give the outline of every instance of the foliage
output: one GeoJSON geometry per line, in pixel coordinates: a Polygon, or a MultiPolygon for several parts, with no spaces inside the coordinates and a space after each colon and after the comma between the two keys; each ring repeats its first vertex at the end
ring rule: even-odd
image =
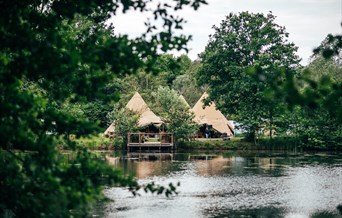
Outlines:
{"type": "MultiPolygon", "coordinates": [[[[319,54],[323,56],[323,57],[327,59],[335,57],[341,57],[342,41],[342,35],[336,35],[328,34],[327,36],[321,44],[320,46],[313,50],[315,55],[319,54]]],[[[342,22],[341,25],[342,27],[342,22]]]]}
{"type": "Polygon", "coordinates": [[[152,93],[155,100],[154,105],[155,112],[163,118],[167,124],[167,128],[168,132],[174,133],[177,140],[182,139],[188,139],[191,135],[195,133],[198,128],[196,124],[195,124],[193,120],[194,116],[185,103],[175,91],[167,87],[159,87],[156,91],[152,93]]]}
{"type": "MultiPolygon", "coordinates": [[[[131,97],[133,92],[138,91],[143,97],[146,102],[152,102],[153,100],[150,94],[160,86],[171,86],[172,82],[176,80],[176,75],[183,75],[187,72],[187,68],[192,64],[191,60],[185,55],[181,55],[180,57],[175,57],[171,55],[165,54],[157,58],[156,62],[153,66],[153,70],[149,72],[143,69],[139,69],[137,73],[123,76],[124,77],[116,78],[108,83],[108,87],[114,87],[110,89],[106,89],[106,93],[110,94],[111,93],[116,92],[120,93],[119,107],[124,107],[131,97]]],[[[105,111],[101,109],[103,112],[105,111]]]]}
{"type": "Polygon", "coordinates": [[[76,145],[84,148],[85,147],[89,150],[120,150],[120,152],[123,148],[123,141],[120,139],[111,139],[105,136],[101,133],[102,134],[92,136],[90,137],[82,137],[78,139],[75,139],[76,145]]]}
{"type": "Polygon", "coordinates": [[[188,103],[191,106],[195,105],[195,104],[201,96],[205,90],[204,88],[198,87],[195,75],[196,75],[198,69],[201,65],[199,61],[196,61],[192,62],[189,68],[184,73],[184,74],[177,76],[173,82],[172,87],[175,90],[180,94],[184,96],[185,100],[186,98],[188,103]]]}
{"type": "MultiPolygon", "coordinates": [[[[273,90],[271,92],[273,96],[280,96],[288,106],[289,110],[282,113],[282,123],[278,123],[289,133],[302,139],[303,146],[307,148],[324,149],[339,149],[341,146],[342,128],[341,123],[342,113],[341,106],[342,100],[341,65],[339,56],[330,56],[328,59],[324,57],[324,52],[321,53],[315,53],[310,64],[300,72],[298,76],[287,75],[283,81],[275,81],[271,86],[273,90]],[[287,122],[287,126],[282,126],[287,122]]],[[[322,43],[321,48],[327,47],[333,49],[337,44],[329,45],[329,35],[322,43]]],[[[256,74],[257,78],[262,71],[256,74]]],[[[277,70],[281,73],[285,73],[281,70],[277,70]]]]}
{"type": "Polygon", "coordinates": [[[332,56],[335,52],[339,52],[342,47],[338,40],[341,36],[336,36],[336,42],[334,39],[330,44],[328,39],[331,37],[335,39],[333,36],[328,36],[322,43],[317,51],[322,51],[322,53],[315,53],[313,59],[308,68],[303,71],[300,76],[296,77],[290,75],[283,81],[273,84],[273,89],[277,96],[278,95],[286,96],[285,100],[291,108],[295,105],[299,105],[307,107],[313,110],[321,108],[327,110],[331,116],[340,121],[342,120],[342,112],[341,108],[342,96],[341,69],[340,57],[341,53],[337,55],[332,56]],[[334,51],[331,55],[327,55],[324,51],[334,51]]]}
{"type": "Polygon", "coordinates": [[[165,86],[166,85],[171,86],[176,77],[185,73],[190,66],[192,62],[188,56],[186,55],[182,55],[177,58],[176,58],[171,55],[161,55],[157,60],[154,67],[159,73],[159,77],[163,78],[166,82],[165,86]]]}
{"type": "Polygon", "coordinates": [[[128,177],[124,177],[117,171],[104,164],[99,164],[96,160],[92,160],[87,152],[82,152],[78,154],[76,159],[69,165],[63,165],[59,162],[55,162],[53,166],[50,165],[51,160],[46,160],[42,164],[41,159],[36,157],[41,153],[15,154],[11,152],[1,151],[1,167],[0,171],[1,179],[1,193],[2,199],[6,199],[6,205],[1,204],[2,213],[7,213],[11,216],[23,217],[36,217],[37,215],[41,217],[67,217],[71,215],[78,216],[85,216],[90,202],[101,198],[100,189],[102,183],[122,185],[129,185],[133,190],[138,187],[137,183],[128,177]],[[105,178],[101,175],[107,175],[105,178]],[[20,162],[16,162],[19,158],[20,162]]]}
{"type": "Polygon", "coordinates": [[[107,118],[114,126],[115,130],[115,135],[123,138],[124,144],[127,144],[127,137],[128,133],[132,132],[136,132],[138,129],[138,123],[139,115],[138,115],[132,111],[124,107],[125,108],[117,109],[119,108],[114,108],[112,112],[108,113],[107,118]]]}
{"type": "Polygon", "coordinates": [[[254,149],[252,144],[248,142],[240,141],[240,138],[237,138],[232,141],[214,140],[193,141],[180,141],[178,144],[178,148],[182,150],[233,150],[246,150],[250,149],[250,150],[254,149]]]}
{"type": "MultiPolygon", "coordinates": [[[[308,73],[302,77],[305,79],[304,83],[305,85],[302,93],[307,93],[311,91],[311,96],[305,96],[305,98],[310,97],[309,101],[314,100],[314,102],[309,105],[302,105],[302,107],[305,111],[304,118],[304,123],[307,129],[302,135],[306,137],[307,143],[310,147],[317,148],[335,148],[342,147],[341,140],[342,142],[342,126],[341,122],[342,118],[341,110],[342,100],[342,65],[339,55],[332,56],[328,58],[324,58],[325,52],[321,54],[315,54],[312,59],[312,62],[308,65],[306,73],[308,73]],[[313,93],[319,94],[318,96],[314,94],[313,93]]],[[[326,46],[329,41],[329,35],[322,43],[320,47],[326,46]]]]}
{"type": "Polygon", "coordinates": [[[214,26],[215,33],[210,36],[209,42],[205,50],[200,56],[202,62],[202,66],[198,74],[198,79],[200,84],[207,84],[209,87],[209,101],[214,100],[220,110],[244,125],[250,132],[253,140],[257,131],[267,124],[272,129],[274,116],[275,118],[282,109],[282,98],[265,94],[270,92],[272,85],[276,81],[282,81],[287,76],[296,74],[296,69],[299,65],[299,59],[295,54],[297,49],[294,44],[287,41],[288,34],[284,28],[274,23],[275,16],[271,14],[264,15],[259,13],[255,14],[247,12],[243,12],[238,14],[229,14],[221,23],[219,27],[214,26]],[[255,78],[255,71],[261,71],[259,78],[255,78]],[[278,68],[284,69],[285,73],[279,73],[278,68]]]}
{"type": "MultiPolygon", "coordinates": [[[[101,88],[116,75],[120,76],[140,70],[152,69],[158,51],[176,50],[186,49],[186,43],[191,37],[173,34],[175,29],[181,29],[184,22],[183,18],[172,16],[173,12],[188,6],[195,9],[206,2],[202,0],[194,0],[188,1],[178,0],[168,4],[160,4],[153,8],[154,2],[142,0],[113,1],[109,0],[98,1],[90,0],[86,2],[78,1],[39,0],[17,1],[4,0],[0,2],[0,118],[1,122],[0,129],[1,164],[0,173],[0,216],[6,215],[10,217],[82,217],[86,215],[89,204],[100,198],[102,184],[116,184],[131,187],[133,192],[135,187],[139,187],[134,180],[121,175],[113,169],[98,161],[92,160],[87,152],[80,151],[75,163],[67,166],[62,166],[57,157],[56,142],[59,136],[73,134],[77,136],[91,134],[96,126],[88,119],[82,117],[77,108],[73,108],[75,113],[71,114],[68,110],[64,110],[66,103],[82,103],[95,100],[109,100],[101,88]],[[114,27],[104,25],[108,18],[117,14],[119,10],[151,13],[155,22],[146,22],[146,32],[136,39],[130,39],[125,35],[114,34],[114,27]],[[33,152],[28,154],[14,153],[13,149],[33,152]],[[159,22],[163,26],[156,26],[159,22]]],[[[163,194],[171,189],[162,189],[163,194]]]]}
{"type": "Polygon", "coordinates": [[[84,114],[89,120],[90,122],[94,123],[98,123],[100,127],[106,127],[107,125],[107,114],[111,111],[112,107],[106,102],[98,100],[96,100],[83,104],[82,106],[82,110],[84,114]]]}
{"type": "Polygon", "coordinates": [[[330,77],[331,80],[336,82],[342,80],[342,63],[339,63],[340,60],[332,58],[328,59],[325,58],[321,55],[316,55],[314,56],[313,56],[311,61],[307,67],[310,72],[310,75],[308,75],[311,79],[317,82],[319,82],[321,78],[326,77],[330,77]]]}

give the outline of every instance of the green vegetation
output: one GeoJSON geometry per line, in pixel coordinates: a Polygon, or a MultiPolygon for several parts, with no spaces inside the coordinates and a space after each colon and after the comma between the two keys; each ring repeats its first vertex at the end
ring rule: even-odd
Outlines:
{"type": "Polygon", "coordinates": [[[175,29],[181,29],[184,22],[183,18],[172,16],[174,11],[187,7],[195,9],[206,2],[202,0],[176,1],[153,8],[153,2],[140,0],[115,1],[109,0],[98,1],[92,0],[86,2],[78,1],[39,0],[17,1],[4,0],[0,2],[1,25],[0,32],[1,43],[0,50],[0,167],[0,217],[86,217],[91,204],[102,198],[102,185],[117,185],[126,186],[134,193],[141,188],[151,192],[170,194],[175,193],[174,185],[166,188],[151,184],[141,187],[135,180],[122,174],[103,162],[92,159],[87,151],[78,149],[75,142],[69,139],[70,134],[79,137],[98,132],[104,124],[105,111],[111,111],[113,102],[117,100],[117,93],[121,91],[114,79],[140,71],[155,72],[153,68],[158,56],[157,51],[179,50],[186,49],[186,44],[192,37],[174,34],[175,29]],[[131,40],[127,35],[116,35],[113,26],[104,25],[109,18],[120,11],[125,12],[130,11],[151,13],[155,20],[146,23],[146,32],[131,40]],[[69,148],[78,151],[76,157],[67,165],[61,162],[59,158],[58,143],[62,135],[69,148]],[[28,151],[27,155],[20,155],[28,151]]]}
{"type": "MultiPolygon", "coordinates": [[[[181,118],[168,109],[178,107],[176,103],[171,103],[168,94],[161,95],[162,89],[166,92],[183,94],[188,103],[192,106],[206,89],[210,95],[206,102],[214,101],[220,110],[229,118],[238,122],[238,127],[248,131],[246,140],[252,142],[256,145],[260,144],[260,137],[265,145],[280,146],[281,142],[308,149],[341,149],[341,120],[341,64],[337,56],[332,56],[328,59],[323,56],[324,50],[340,46],[338,37],[328,36],[319,48],[322,52],[315,53],[307,67],[299,66],[299,59],[295,54],[296,48],[294,44],[287,41],[288,35],[284,28],[274,23],[275,15],[252,14],[244,12],[236,15],[231,14],[223,21],[220,27],[214,27],[217,33],[211,36],[209,43],[205,51],[201,55],[201,59],[191,62],[184,55],[179,58],[168,55],[157,60],[160,74],[154,75],[141,71],[136,75],[131,75],[122,79],[120,84],[127,84],[122,87],[133,87],[141,93],[148,104],[156,114],[178,125],[182,124],[181,118]],[[170,66],[180,64],[176,69],[181,69],[173,79],[172,83],[165,80],[163,74],[175,75],[170,66]],[[156,94],[160,95],[159,100],[164,102],[164,106],[156,101],[156,94]],[[265,137],[269,137],[269,143],[265,137]]],[[[119,102],[122,106],[126,104],[132,93],[132,89],[122,89],[123,96],[119,102]]],[[[180,128],[177,134],[181,135],[190,133],[192,128],[180,128]]]]}
{"type": "Polygon", "coordinates": [[[288,34],[284,28],[274,23],[275,17],[271,14],[253,14],[246,12],[228,15],[219,27],[214,26],[215,32],[210,38],[205,51],[201,54],[202,64],[198,72],[197,77],[200,84],[208,86],[209,97],[206,102],[214,101],[220,110],[229,115],[234,120],[238,121],[243,128],[248,131],[247,140],[258,144],[257,138],[261,138],[265,135],[269,136],[270,140],[269,144],[273,144],[272,139],[276,136],[290,141],[294,138],[301,143],[296,143],[306,148],[325,149],[332,149],[341,148],[342,134],[341,115],[342,89],[340,51],[342,45],[340,36],[329,36],[323,42],[313,57],[308,67],[304,68],[299,65],[299,59],[295,54],[296,48],[293,43],[287,41],[288,34]]]}
{"type": "Polygon", "coordinates": [[[85,147],[89,149],[90,150],[121,150],[125,147],[123,147],[124,143],[122,140],[118,139],[114,139],[114,140],[104,136],[102,134],[98,136],[94,136],[86,137],[87,138],[82,137],[78,139],[75,139],[77,146],[81,147],[85,147]]]}
{"type": "MultiPolygon", "coordinates": [[[[123,110],[113,109],[114,102],[118,102],[116,108],[120,108],[127,103],[133,91],[139,91],[147,102],[154,106],[170,123],[169,128],[181,139],[186,139],[195,129],[191,115],[176,94],[182,94],[192,106],[204,90],[208,89],[211,98],[224,113],[242,124],[250,133],[248,139],[254,140],[255,145],[276,146],[287,142],[310,148],[341,148],[342,89],[340,51],[342,47],[341,36],[328,36],[316,52],[310,65],[303,69],[294,53],[297,47],[287,41],[285,29],[275,24],[273,15],[242,13],[228,16],[216,30],[200,60],[192,62],[187,56],[158,55],[159,51],[165,52],[172,49],[184,50],[191,36],[175,35],[176,30],[182,29],[183,19],[172,15],[176,11],[187,6],[196,9],[207,2],[203,0],[176,0],[153,9],[153,1],[133,0],[120,1],[104,0],[100,1],[90,0],[86,3],[78,1],[39,0],[35,1],[14,1],[6,0],[0,2],[1,21],[0,36],[1,40],[0,55],[0,217],[86,217],[91,204],[103,198],[101,191],[104,185],[118,185],[128,187],[133,193],[142,188],[151,192],[170,194],[176,193],[174,185],[166,188],[150,184],[142,187],[132,178],[122,174],[101,161],[95,161],[84,147],[94,149],[120,145],[120,141],[111,142],[101,138],[84,138],[92,134],[98,134],[107,126],[108,116],[122,126],[117,129],[124,141],[127,132],[135,129],[137,118],[123,110]],[[115,28],[104,23],[119,10],[151,13],[155,20],[146,24],[147,31],[134,39],[114,33],[115,28]],[[61,147],[74,150],[77,155],[67,165],[58,158],[61,147]],[[278,135],[269,134],[271,141],[258,138],[266,131],[273,133],[274,129],[278,135]]],[[[218,148],[246,149],[253,144],[238,141],[195,142],[180,142],[180,147],[187,148],[201,147],[208,149],[218,148]]]]}
{"type": "Polygon", "coordinates": [[[180,141],[177,145],[179,150],[194,150],[192,151],[201,150],[250,150],[253,146],[253,144],[248,142],[243,141],[241,137],[236,137],[230,141],[224,141],[221,139],[201,139],[194,141],[180,141]]]}
{"type": "Polygon", "coordinates": [[[294,44],[287,41],[288,33],[286,33],[285,28],[274,23],[275,17],[271,14],[252,14],[247,12],[243,12],[238,14],[230,14],[222,22],[219,27],[214,26],[215,33],[210,38],[205,50],[201,55],[202,62],[202,66],[198,74],[198,79],[201,84],[205,84],[209,86],[210,100],[214,100],[218,108],[223,112],[230,115],[233,119],[238,120],[241,124],[250,134],[250,140],[255,140],[257,132],[266,127],[272,131],[274,124],[274,119],[281,115],[284,102],[282,98],[269,98],[265,93],[271,89],[271,85],[276,80],[282,80],[287,76],[277,73],[279,68],[285,69],[287,74],[296,74],[299,64],[299,59],[295,54],[297,49],[294,44]],[[256,79],[250,71],[254,69],[261,69],[263,73],[260,79],[256,79]]]}
{"type": "Polygon", "coordinates": [[[151,94],[154,98],[154,107],[155,112],[161,116],[167,124],[167,131],[174,134],[177,140],[183,139],[187,139],[196,132],[198,128],[197,124],[193,121],[194,117],[193,113],[188,110],[190,109],[175,91],[168,88],[159,87],[156,91],[151,94]]]}
{"type": "Polygon", "coordinates": [[[132,132],[136,132],[138,129],[138,122],[139,116],[133,112],[126,108],[120,108],[122,109],[114,108],[114,110],[107,115],[108,122],[109,126],[112,122],[115,127],[115,129],[116,139],[121,138],[123,139],[123,145],[127,145],[127,137],[128,133],[132,132]]]}

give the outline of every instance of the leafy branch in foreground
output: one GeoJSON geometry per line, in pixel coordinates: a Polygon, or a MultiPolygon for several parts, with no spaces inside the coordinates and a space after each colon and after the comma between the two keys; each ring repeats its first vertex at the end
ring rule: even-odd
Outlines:
{"type": "Polygon", "coordinates": [[[115,100],[115,96],[106,95],[103,90],[107,83],[117,76],[133,73],[140,69],[151,69],[159,51],[186,49],[186,44],[191,37],[173,34],[175,29],[181,29],[184,22],[182,18],[173,16],[174,11],[187,7],[195,9],[206,2],[202,0],[192,0],[188,1],[178,0],[168,4],[161,4],[156,7],[155,1],[135,0],[120,1],[107,0],[99,1],[93,0],[85,1],[36,0],[20,1],[5,0],[0,2],[0,129],[1,166],[0,171],[0,217],[85,217],[90,204],[100,197],[103,184],[115,184],[136,188],[135,181],[122,175],[104,164],[91,159],[87,152],[77,150],[78,155],[74,162],[66,165],[62,163],[57,148],[57,141],[62,135],[68,140],[68,135],[85,136],[95,132],[98,126],[86,118],[77,107],[67,107],[73,104],[86,102],[96,99],[104,102],[115,100]],[[113,27],[104,24],[111,16],[114,20],[118,10],[137,13],[148,12],[153,18],[153,22],[163,24],[159,28],[151,22],[147,24],[145,33],[132,40],[126,35],[116,34],[113,27]]]}
{"type": "MultiPolygon", "coordinates": [[[[341,149],[342,143],[342,127],[341,123],[342,119],[342,112],[341,108],[342,102],[342,74],[341,57],[340,59],[342,45],[340,43],[341,36],[334,36],[328,35],[319,48],[315,52],[309,65],[303,69],[298,69],[298,75],[287,74],[286,69],[277,69],[278,73],[284,76],[285,79],[280,79],[274,80],[269,89],[264,94],[270,98],[281,98],[290,110],[286,119],[290,122],[287,129],[298,134],[303,141],[305,146],[310,148],[327,149],[341,149]],[[335,52],[326,54],[328,50],[335,52]],[[297,117],[294,120],[290,121],[292,117],[297,117]]],[[[254,74],[256,80],[263,75],[263,71],[255,69],[254,74]]]]}

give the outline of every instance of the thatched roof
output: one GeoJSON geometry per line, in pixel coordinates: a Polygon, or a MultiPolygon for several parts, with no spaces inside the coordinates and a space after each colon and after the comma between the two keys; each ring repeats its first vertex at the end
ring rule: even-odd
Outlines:
{"type": "MultiPolygon", "coordinates": [[[[147,105],[140,94],[136,91],[135,93],[128,103],[127,102],[126,108],[127,108],[136,113],[140,116],[138,122],[139,127],[144,127],[152,124],[156,126],[160,126],[163,122],[162,122],[161,118],[154,114],[147,105]]],[[[111,124],[104,133],[104,134],[108,135],[110,133],[115,131],[115,127],[114,124],[111,124]]]]}
{"type": "Polygon", "coordinates": [[[217,131],[221,133],[227,133],[227,135],[233,135],[234,127],[220,111],[216,109],[216,105],[213,101],[209,106],[204,106],[203,100],[207,98],[208,94],[205,92],[197,102],[192,109],[195,115],[195,119],[194,117],[195,122],[201,125],[205,124],[212,125],[213,128],[217,131]]]}
{"type": "Polygon", "coordinates": [[[183,95],[180,95],[179,97],[185,104],[189,109],[190,107],[190,106],[185,99],[183,95]]]}
{"type": "Polygon", "coordinates": [[[115,127],[113,122],[105,131],[104,134],[106,135],[110,135],[110,134],[115,132],[115,127]]]}
{"type": "Polygon", "coordinates": [[[125,107],[136,113],[140,115],[144,112],[148,110],[150,110],[146,103],[143,99],[141,95],[137,92],[135,92],[135,93],[132,97],[128,102],[125,107]]]}
{"type": "Polygon", "coordinates": [[[147,126],[151,124],[155,125],[156,126],[160,126],[163,122],[160,117],[159,117],[152,112],[151,110],[146,110],[148,111],[143,112],[140,117],[139,120],[139,126],[142,127],[147,126]]]}
{"type": "Polygon", "coordinates": [[[139,126],[142,127],[152,124],[157,125],[163,124],[161,118],[154,114],[147,105],[146,103],[138,92],[135,92],[135,93],[129,102],[127,103],[126,108],[127,108],[140,115],[139,121],[139,126]]]}

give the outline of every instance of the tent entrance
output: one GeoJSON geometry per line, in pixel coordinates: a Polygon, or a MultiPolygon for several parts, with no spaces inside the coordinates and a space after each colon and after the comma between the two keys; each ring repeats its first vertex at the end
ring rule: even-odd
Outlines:
{"type": "Polygon", "coordinates": [[[221,138],[222,134],[222,133],[219,132],[212,127],[212,125],[207,124],[203,124],[200,128],[198,134],[197,133],[198,138],[221,138]]]}

